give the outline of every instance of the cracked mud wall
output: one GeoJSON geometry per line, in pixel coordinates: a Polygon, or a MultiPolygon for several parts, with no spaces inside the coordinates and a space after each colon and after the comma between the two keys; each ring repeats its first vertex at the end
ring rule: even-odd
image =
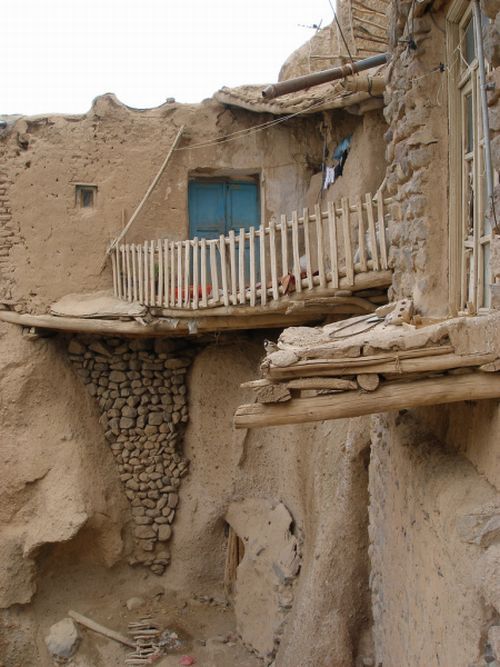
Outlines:
{"type": "MultiPolygon", "coordinates": [[[[367,419],[255,430],[246,432],[234,431],[231,425],[234,408],[248,399],[247,391],[240,389],[240,383],[254,377],[262,352],[261,336],[242,335],[224,339],[209,346],[195,357],[189,376],[190,420],[185,437],[185,454],[190,460],[190,473],[184,482],[172,548],[172,563],[166,576],[180,588],[209,592],[222,589],[226,551],[225,516],[232,503],[248,499],[259,499],[276,504],[283,503],[293,518],[293,534],[300,542],[301,570],[292,587],[292,597],[285,602],[286,614],[274,604],[267,606],[266,623],[275,627],[276,645],[266,647],[270,658],[276,649],[276,667],[304,667],[321,664],[342,667],[353,665],[361,641],[366,651],[366,633],[370,625],[368,593],[367,528],[367,450],[370,438],[367,419]]],[[[244,640],[252,635],[254,626],[262,621],[260,601],[256,597],[254,614],[237,617],[244,640]]]]}
{"type": "Polygon", "coordinates": [[[276,119],[269,116],[226,107],[210,100],[198,105],[166,104],[155,109],[135,110],[122,105],[111,93],[95,99],[89,112],[81,116],[52,115],[22,118],[8,122],[7,128],[0,131],[0,159],[3,165],[0,180],[0,264],[2,273],[8,272],[11,283],[9,293],[3,297],[14,306],[25,303],[30,311],[44,311],[47,305],[65,294],[111,288],[111,267],[101,271],[104,255],[109,243],[123,229],[123,213],[129,218],[141,200],[167,154],[181,125],[186,125],[186,134],[143,211],[130,230],[126,240],[133,242],[166,237],[178,241],[188,237],[187,189],[189,175],[195,172],[208,176],[257,174],[261,182],[262,215],[265,220],[302,206],[311,173],[311,165],[321,162],[321,139],[315,118],[295,119],[226,143],[217,141],[222,137],[276,119]],[[95,208],[80,208],[76,205],[75,186],[79,183],[97,185],[95,208]]]}
{"type": "Polygon", "coordinates": [[[384,667],[411,667],[415,665],[453,665],[459,667],[483,667],[488,653],[487,638],[489,627],[499,625],[500,612],[497,582],[500,572],[498,554],[500,511],[498,420],[500,412],[496,401],[486,401],[470,406],[453,406],[375,416],[372,423],[372,457],[370,465],[370,542],[371,578],[376,664],[383,663],[384,667]],[[481,449],[480,435],[489,435],[489,456],[497,465],[477,467],[477,452],[473,455],[467,448],[481,449]],[[480,433],[474,432],[480,412],[483,419],[480,433]],[[485,419],[488,412],[492,421],[485,419]]]}
{"type": "Polygon", "coordinates": [[[83,530],[89,539],[82,547],[89,562],[98,562],[110,567],[119,560],[125,547],[121,533],[126,514],[126,505],[119,491],[119,481],[110,454],[107,450],[95,408],[82,393],[77,379],[67,364],[56,339],[24,340],[17,328],[2,325],[0,334],[1,362],[0,384],[2,433],[1,444],[2,467],[0,541],[2,554],[0,574],[0,606],[4,608],[14,604],[27,604],[37,591],[38,557],[43,554],[46,559],[54,546],[74,539],[83,530]]]}

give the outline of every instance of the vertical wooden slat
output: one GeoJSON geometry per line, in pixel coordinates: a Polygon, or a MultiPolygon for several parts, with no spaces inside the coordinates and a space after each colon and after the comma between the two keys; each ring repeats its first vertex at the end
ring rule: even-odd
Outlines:
{"type": "Polygon", "coordinates": [[[200,243],[201,261],[201,307],[207,307],[208,303],[207,273],[207,243],[205,238],[202,238],[200,243]]]}
{"type": "Polygon", "coordinates": [[[221,268],[222,290],[223,294],[222,295],[224,305],[227,306],[229,305],[229,300],[228,279],[227,272],[226,249],[226,240],[224,235],[220,235],[219,241],[219,245],[221,261],[221,268]]]}
{"type": "Polygon", "coordinates": [[[210,270],[211,274],[212,294],[215,303],[218,303],[220,300],[219,288],[218,271],[216,249],[217,241],[210,241],[209,245],[210,253],[210,270]]]}
{"type": "Polygon", "coordinates": [[[155,291],[155,282],[156,278],[155,273],[155,246],[154,241],[151,241],[149,245],[149,250],[150,256],[149,255],[150,268],[150,305],[154,306],[156,302],[155,291]]]}
{"type": "Polygon", "coordinates": [[[260,264],[260,275],[261,297],[261,304],[266,304],[267,300],[267,269],[266,265],[267,263],[265,243],[265,230],[263,225],[260,225],[259,230],[260,264]]]}
{"type": "Polygon", "coordinates": [[[193,240],[193,270],[192,293],[192,306],[195,310],[198,308],[199,296],[199,240],[197,236],[193,240]]]}
{"type": "Polygon", "coordinates": [[[380,242],[381,265],[384,270],[388,269],[388,260],[386,240],[385,229],[384,210],[384,206],[382,190],[376,194],[377,204],[378,232],[380,242]]]}
{"type": "Polygon", "coordinates": [[[116,271],[117,285],[117,294],[118,298],[122,298],[121,272],[120,249],[117,245],[115,252],[116,271]]]}
{"type": "Polygon", "coordinates": [[[191,240],[183,241],[184,249],[184,269],[183,286],[184,284],[183,293],[183,303],[184,307],[190,307],[191,303],[190,276],[191,254],[191,240]]]}
{"type": "Polygon", "coordinates": [[[130,256],[131,255],[130,246],[128,243],[125,247],[126,261],[126,267],[127,279],[126,284],[127,290],[126,295],[128,301],[132,301],[132,276],[130,256]]]}
{"type": "Polygon", "coordinates": [[[135,302],[138,298],[137,269],[137,249],[135,244],[131,244],[131,253],[132,275],[132,289],[133,287],[132,297],[135,302]]]}
{"type": "Polygon", "coordinates": [[[144,304],[149,305],[149,264],[148,259],[149,255],[148,250],[148,243],[144,241],[143,248],[143,278],[144,284],[143,282],[144,296],[144,304]]]}
{"type": "Polygon", "coordinates": [[[122,276],[122,298],[127,300],[127,281],[126,264],[125,245],[121,245],[121,254],[122,276]]]}
{"type": "Polygon", "coordinates": [[[113,279],[113,293],[116,298],[118,298],[118,293],[117,270],[116,249],[113,249],[111,252],[112,271],[113,279]]]}
{"type": "Polygon", "coordinates": [[[355,205],[357,211],[358,223],[358,240],[359,254],[360,268],[361,272],[366,272],[368,268],[367,264],[366,241],[364,220],[362,204],[360,196],[356,196],[355,205]]]}
{"type": "Polygon", "coordinates": [[[308,289],[312,289],[314,285],[313,280],[313,275],[311,258],[310,237],[310,227],[309,212],[307,208],[304,208],[303,213],[303,220],[304,240],[306,261],[306,265],[307,283],[308,289]]]}
{"type": "Polygon", "coordinates": [[[162,243],[160,239],[157,242],[158,266],[158,280],[157,301],[157,305],[161,307],[163,304],[164,277],[164,267],[163,260],[162,243]]]}
{"type": "Polygon", "coordinates": [[[170,307],[175,307],[176,301],[176,296],[175,292],[176,286],[176,277],[175,246],[174,242],[169,242],[170,264],[170,307]]]}
{"type": "Polygon", "coordinates": [[[255,241],[255,228],[250,226],[249,233],[249,250],[250,272],[250,306],[256,306],[256,264],[255,241]]]}
{"type": "Polygon", "coordinates": [[[236,251],[235,234],[234,230],[229,230],[229,246],[230,266],[231,288],[231,303],[236,306],[237,303],[237,281],[236,258],[236,251]]]}
{"type": "Polygon", "coordinates": [[[315,218],[317,242],[318,266],[319,279],[320,287],[326,287],[326,278],[324,256],[324,234],[320,204],[315,205],[315,218]]]}
{"type": "Polygon", "coordinates": [[[182,289],[183,274],[182,267],[182,242],[176,242],[177,270],[177,297],[176,301],[177,307],[182,308],[182,296],[183,298],[182,289]]]}
{"type": "Polygon", "coordinates": [[[164,259],[164,303],[165,307],[168,307],[170,302],[170,296],[169,292],[170,284],[170,276],[169,253],[169,246],[167,240],[163,240],[162,243],[164,259]]]}
{"type": "Polygon", "coordinates": [[[289,272],[288,257],[288,225],[286,215],[282,214],[281,217],[280,227],[281,235],[281,243],[282,265],[282,276],[286,276],[289,272]]]}
{"type": "Polygon", "coordinates": [[[336,222],[335,203],[331,201],[327,205],[329,238],[330,257],[331,275],[331,281],[334,288],[339,288],[338,262],[338,246],[336,222]]]}
{"type": "Polygon", "coordinates": [[[143,280],[144,280],[143,252],[142,245],[138,245],[137,248],[138,275],[139,302],[143,305],[145,303],[144,284],[143,280]]]}
{"type": "Polygon", "coordinates": [[[298,293],[302,291],[300,257],[299,247],[298,224],[298,218],[297,211],[293,211],[292,216],[292,244],[293,266],[293,272],[295,279],[295,289],[298,293]]]}
{"type": "Polygon", "coordinates": [[[276,233],[276,228],[275,221],[271,220],[269,224],[269,241],[270,255],[271,277],[273,299],[279,299],[279,287],[278,283],[277,260],[276,233]]]}
{"type": "Polygon", "coordinates": [[[370,241],[370,252],[374,270],[380,270],[379,254],[376,229],[374,220],[372,196],[371,193],[366,193],[365,198],[368,226],[368,230],[370,241]]]}
{"type": "Polygon", "coordinates": [[[350,286],[354,285],[354,269],[351,238],[350,219],[350,208],[348,199],[344,197],[342,200],[342,220],[344,243],[345,256],[346,276],[350,286]]]}
{"type": "Polygon", "coordinates": [[[239,245],[238,249],[239,253],[239,304],[245,304],[246,298],[245,273],[245,230],[241,227],[239,234],[239,245]]]}

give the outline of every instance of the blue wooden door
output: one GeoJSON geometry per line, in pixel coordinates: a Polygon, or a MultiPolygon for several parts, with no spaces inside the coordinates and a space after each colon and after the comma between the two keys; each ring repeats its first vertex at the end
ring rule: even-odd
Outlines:
{"type": "MultiPolygon", "coordinates": [[[[190,181],[188,193],[189,217],[189,230],[190,238],[217,239],[221,234],[226,235],[231,230],[238,232],[240,228],[258,227],[260,223],[260,213],[259,192],[257,183],[246,181],[199,181],[190,181]]],[[[249,244],[247,240],[246,247],[245,273],[247,281],[249,276],[249,244]]],[[[259,268],[259,248],[257,242],[256,251],[257,277],[260,273],[259,268]]]]}

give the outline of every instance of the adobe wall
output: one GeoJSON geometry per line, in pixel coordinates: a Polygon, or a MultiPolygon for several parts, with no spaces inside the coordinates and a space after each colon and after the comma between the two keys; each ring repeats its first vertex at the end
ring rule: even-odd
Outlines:
{"type": "Polygon", "coordinates": [[[481,448],[481,434],[488,430],[490,456],[498,461],[500,446],[498,439],[499,411],[495,401],[486,401],[473,407],[459,405],[428,410],[393,413],[374,417],[372,425],[372,452],[370,466],[370,543],[372,602],[376,664],[383,663],[384,667],[424,665],[484,666],[486,657],[492,658],[492,650],[487,644],[489,630],[500,624],[498,537],[500,497],[496,470],[489,476],[474,464],[474,457],[469,457],[464,441],[472,437],[457,437],[457,432],[473,434],[474,444],[481,448]],[[442,440],[432,428],[432,422],[449,426],[442,440]],[[474,430],[478,416],[484,417],[480,433],[474,430]],[[487,429],[486,414],[493,418],[487,429]]]}
{"type": "Polygon", "coordinates": [[[267,122],[276,118],[227,108],[211,101],[196,105],[166,104],[156,109],[134,110],[122,105],[112,94],[95,99],[89,112],[82,116],[48,116],[18,119],[0,133],[0,152],[3,176],[0,186],[1,262],[2,274],[8,273],[11,287],[1,296],[13,304],[26,303],[28,310],[43,312],[47,305],[65,294],[110,288],[111,281],[109,265],[101,272],[103,257],[109,243],[122,230],[122,210],[130,217],[143,196],[165,157],[180,126],[185,124],[187,137],[179,147],[143,212],[127,236],[129,242],[164,237],[182,239],[188,236],[187,187],[189,173],[200,169],[207,175],[228,174],[260,174],[264,219],[302,207],[313,166],[321,162],[321,141],[314,118],[295,119],[230,142],[217,144],[217,138],[267,122]],[[83,210],[75,205],[75,183],[93,184],[98,187],[96,208],[83,210]],[[196,147],[209,141],[209,147],[196,147]]]}
{"type": "MultiPolygon", "coordinates": [[[[499,664],[500,648],[496,639],[500,631],[499,561],[500,481],[498,462],[500,457],[500,407],[498,401],[475,401],[473,397],[461,404],[373,416],[370,470],[370,573],[376,663],[387,667],[423,665],[447,665],[482,667],[499,664]]],[[[411,297],[423,315],[444,316],[448,314],[448,142],[447,75],[435,70],[440,62],[446,62],[444,29],[447,6],[413,21],[416,51],[392,44],[393,58],[389,68],[385,115],[390,128],[387,133],[388,187],[399,203],[402,220],[391,225],[391,262],[394,269],[392,297],[411,297]]],[[[498,91],[489,91],[494,166],[498,169],[498,91]]],[[[486,27],[486,55],[493,67],[498,67],[498,18],[486,27]]],[[[392,38],[399,37],[410,3],[395,3],[400,21],[393,15],[392,38]]],[[[464,344],[461,353],[479,349],[473,334],[464,344]]],[[[494,20],[499,3],[484,3],[483,7],[494,20]]],[[[498,68],[492,78],[498,79],[498,68]]]]}

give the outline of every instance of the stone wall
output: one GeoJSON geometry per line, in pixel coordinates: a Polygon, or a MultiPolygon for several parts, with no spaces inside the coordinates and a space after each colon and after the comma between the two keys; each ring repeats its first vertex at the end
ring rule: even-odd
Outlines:
{"type": "Polygon", "coordinates": [[[9,195],[9,190],[11,183],[6,172],[0,170],[0,297],[4,303],[10,303],[12,299],[13,273],[13,268],[10,262],[10,257],[13,246],[21,241],[19,231],[13,221],[11,205],[9,195]]]}
{"type": "MultiPolygon", "coordinates": [[[[400,220],[395,217],[389,229],[391,245],[390,264],[394,271],[392,298],[412,297],[423,314],[436,315],[446,314],[448,306],[447,295],[448,235],[446,222],[448,217],[448,133],[447,110],[447,77],[439,69],[439,63],[445,61],[445,40],[441,30],[444,24],[444,11],[434,13],[434,22],[429,14],[413,20],[413,34],[416,50],[403,41],[394,43],[391,61],[388,67],[384,114],[389,127],[386,133],[387,186],[389,194],[394,196],[398,205],[400,220]]],[[[405,3],[394,3],[401,11],[405,3]]]]}
{"type": "Polygon", "coordinates": [[[170,552],[167,545],[172,536],[172,528],[178,504],[181,479],[188,473],[188,462],[182,455],[182,436],[188,417],[186,373],[191,362],[191,351],[181,344],[162,340],[135,340],[86,338],[79,336],[70,340],[68,347],[69,356],[88,391],[95,399],[101,412],[101,423],[115,460],[124,491],[130,503],[134,523],[135,551],[130,564],[145,564],[156,574],[162,574],[170,561],[170,552]]]}

